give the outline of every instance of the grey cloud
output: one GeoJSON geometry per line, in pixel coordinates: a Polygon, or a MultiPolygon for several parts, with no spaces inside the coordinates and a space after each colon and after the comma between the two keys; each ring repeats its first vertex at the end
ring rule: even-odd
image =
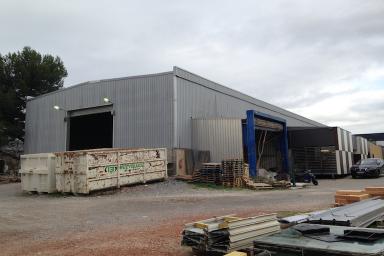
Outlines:
{"type": "MultiPolygon", "coordinates": [[[[177,65],[268,102],[290,109],[298,109],[320,103],[328,98],[351,94],[364,89],[358,86],[342,91],[325,91],[325,86],[358,81],[367,70],[384,67],[384,36],[382,32],[383,24],[384,2],[380,0],[337,0],[315,1],[300,0],[230,1],[219,0],[209,1],[125,1],[87,0],[79,1],[19,0],[0,2],[0,29],[4,35],[0,41],[0,52],[16,51],[27,44],[40,51],[60,55],[69,70],[66,86],[89,80],[165,71],[177,65]]],[[[323,122],[331,124],[354,122],[346,119],[347,113],[342,116],[327,115],[323,113],[314,113],[308,118],[318,118],[323,122]]],[[[363,108],[357,104],[348,111],[362,115],[370,112],[369,107],[363,108]]],[[[364,124],[359,124],[357,129],[363,129],[364,124]]],[[[367,130],[371,121],[366,119],[367,130]]]]}

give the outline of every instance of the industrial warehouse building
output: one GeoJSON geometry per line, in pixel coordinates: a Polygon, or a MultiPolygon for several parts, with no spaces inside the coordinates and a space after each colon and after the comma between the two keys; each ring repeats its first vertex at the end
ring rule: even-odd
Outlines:
{"type": "MultiPolygon", "coordinates": [[[[173,163],[177,157],[173,149],[191,149],[195,151],[210,151],[210,161],[219,162],[226,158],[243,158],[242,121],[246,116],[246,110],[253,110],[286,120],[291,136],[292,157],[296,162],[293,166],[323,170],[327,169],[329,173],[343,175],[348,174],[355,153],[361,158],[365,158],[366,152],[362,149],[355,150],[351,134],[340,128],[330,127],[254,98],[201,77],[175,66],[172,71],[162,73],[86,82],[31,99],[27,103],[25,135],[25,154],[55,152],[96,148],[155,148],[162,147],[170,150],[168,161],[173,163]],[[303,134],[300,139],[292,140],[297,133],[303,134]]],[[[277,140],[270,133],[267,139],[270,143],[265,147],[262,163],[265,168],[279,167],[280,152],[277,140]]]]}
{"type": "Polygon", "coordinates": [[[93,148],[109,147],[124,148],[145,147],[192,148],[192,120],[202,118],[245,118],[246,110],[251,109],[282,118],[287,121],[288,126],[295,127],[323,127],[324,125],[254,98],[191,73],[175,66],[172,71],[163,73],[87,82],[66,88],[31,99],[27,103],[25,149],[25,153],[38,153],[93,148]],[[61,111],[55,110],[52,106],[59,106],[61,111]],[[108,98],[110,102],[104,103],[103,98],[108,98]]]}

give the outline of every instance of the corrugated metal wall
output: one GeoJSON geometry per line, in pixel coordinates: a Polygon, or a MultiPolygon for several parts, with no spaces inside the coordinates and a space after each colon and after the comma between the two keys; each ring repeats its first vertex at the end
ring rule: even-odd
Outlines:
{"type": "Polygon", "coordinates": [[[117,79],[105,80],[87,83],[71,87],[33,99],[27,103],[26,131],[25,144],[25,153],[35,153],[61,151],[65,150],[66,138],[66,125],[63,111],[54,111],[53,106],[58,105],[68,111],[96,107],[103,105],[103,98],[108,97],[114,104],[115,115],[114,120],[114,147],[172,147],[173,137],[173,76],[171,71],[166,73],[117,79]]]}
{"type": "Polygon", "coordinates": [[[64,112],[54,110],[53,106],[58,105],[69,111],[102,106],[104,97],[109,97],[114,104],[115,115],[114,120],[114,147],[147,147],[192,148],[192,118],[213,118],[224,117],[245,118],[245,110],[252,109],[283,118],[287,120],[289,126],[323,126],[323,125],[295,114],[210,81],[176,67],[173,72],[90,82],[71,87],[33,99],[27,103],[25,153],[39,153],[65,150],[67,129],[64,120],[64,112]]]}
{"type": "Polygon", "coordinates": [[[253,109],[268,114],[280,117],[286,119],[289,126],[305,126],[320,127],[324,125],[269,104],[228,88],[176,67],[174,67],[174,73],[176,77],[177,102],[176,106],[177,110],[177,126],[178,134],[176,146],[183,148],[190,148],[192,144],[191,137],[191,123],[193,118],[213,118],[218,117],[241,118],[245,118],[246,110],[253,109]]]}
{"type": "Polygon", "coordinates": [[[225,159],[231,159],[236,158],[243,159],[242,134],[241,119],[192,119],[192,149],[197,150],[209,150],[211,154],[211,162],[220,162],[225,159]]]}

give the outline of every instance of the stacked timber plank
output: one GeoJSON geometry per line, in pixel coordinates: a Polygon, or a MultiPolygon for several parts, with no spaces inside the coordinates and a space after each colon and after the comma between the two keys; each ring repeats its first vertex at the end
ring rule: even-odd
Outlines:
{"type": "Polygon", "coordinates": [[[371,196],[368,194],[363,190],[337,190],[335,196],[335,205],[337,206],[341,206],[352,203],[361,201],[362,200],[367,199],[371,196]]]}
{"type": "Polygon", "coordinates": [[[335,206],[342,206],[344,205],[362,201],[371,197],[384,197],[384,187],[367,187],[363,190],[340,190],[336,191],[335,198],[335,206]]]}
{"type": "Polygon", "coordinates": [[[244,174],[244,164],[243,160],[239,159],[230,159],[222,161],[223,175],[223,185],[228,186],[234,186],[240,184],[243,176],[244,174]]]}
{"type": "Polygon", "coordinates": [[[246,248],[252,245],[252,243],[255,238],[276,233],[280,231],[280,227],[275,214],[268,214],[245,218],[238,217],[234,215],[228,215],[186,224],[182,234],[183,235],[181,245],[188,246],[201,253],[226,253],[237,250],[246,248]]]}
{"type": "Polygon", "coordinates": [[[365,190],[365,192],[371,196],[375,197],[377,196],[384,197],[384,187],[366,187],[365,190]]]}

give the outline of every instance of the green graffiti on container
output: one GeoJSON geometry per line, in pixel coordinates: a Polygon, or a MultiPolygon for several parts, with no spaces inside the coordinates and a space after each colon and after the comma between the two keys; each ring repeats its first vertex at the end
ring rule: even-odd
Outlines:
{"type": "MultiPolygon", "coordinates": [[[[120,164],[120,172],[125,172],[133,170],[136,170],[144,168],[144,163],[126,163],[124,164],[120,164]]],[[[110,165],[105,167],[105,172],[109,173],[113,173],[117,171],[117,165],[110,165]]]]}

